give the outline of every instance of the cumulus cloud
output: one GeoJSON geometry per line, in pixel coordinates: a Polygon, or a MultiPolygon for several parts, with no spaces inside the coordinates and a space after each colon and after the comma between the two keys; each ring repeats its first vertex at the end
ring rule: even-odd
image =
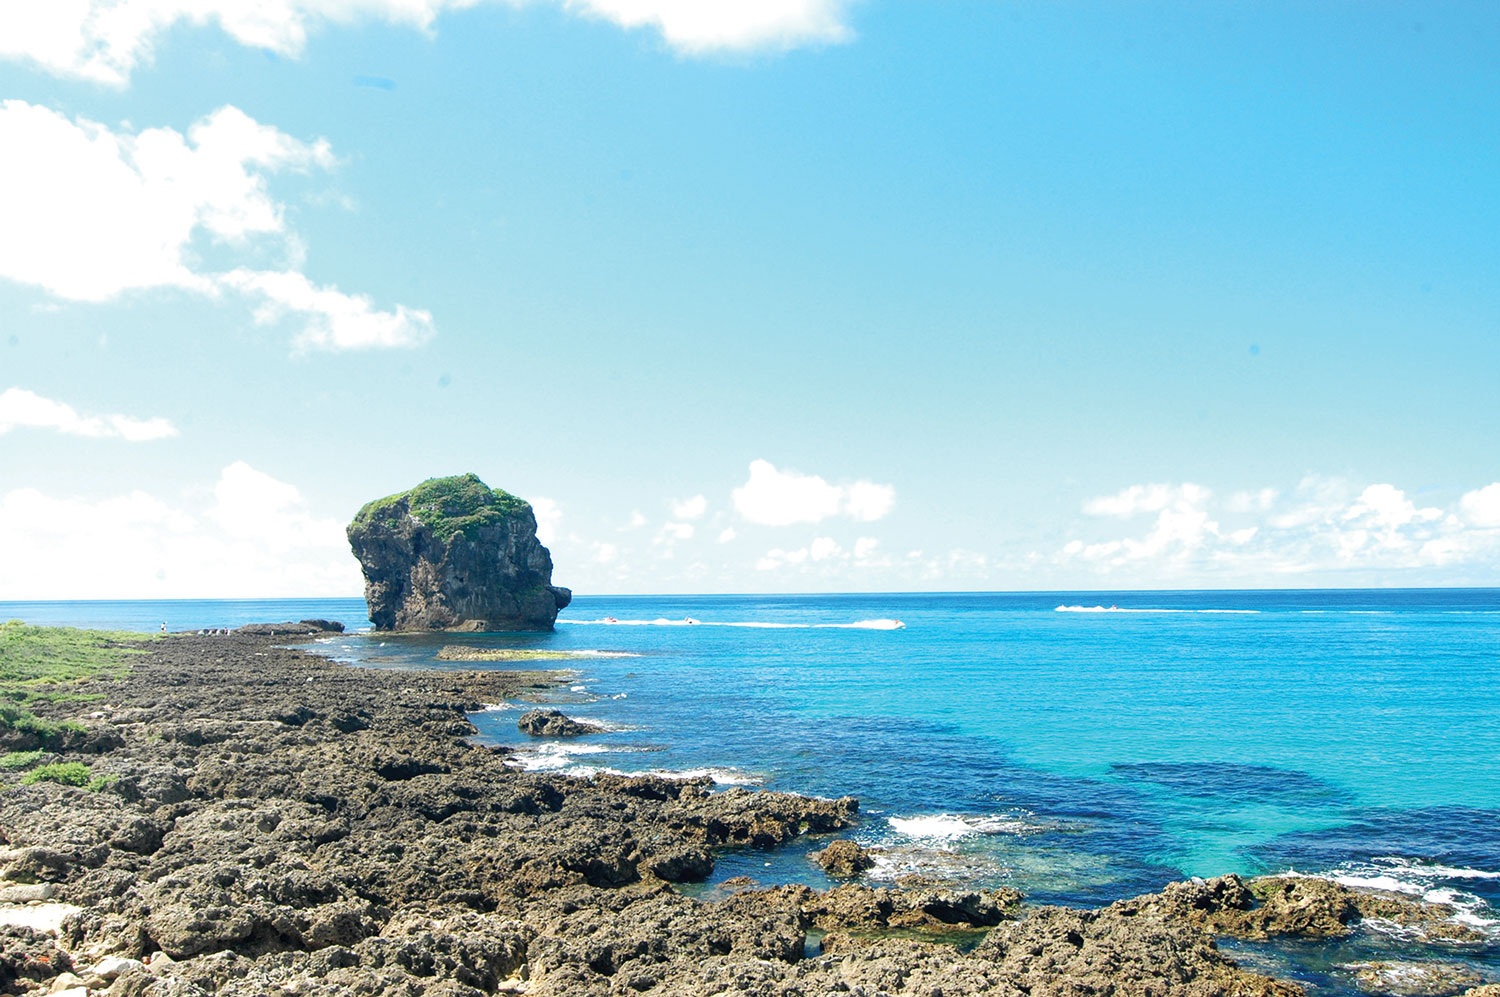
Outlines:
{"type": "Polygon", "coordinates": [[[544,545],[552,543],[556,538],[563,516],[561,508],[557,502],[548,497],[538,497],[529,500],[537,523],[537,537],[544,545]]]}
{"type": "Polygon", "coordinates": [[[1072,538],[1058,550],[1056,561],[1091,566],[1102,573],[1120,571],[1150,572],[1153,579],[1209,574],[1238,579],[1358,571],[1404,571],[1468,563],[1479,564],[1500,552],[1500,482],[1464,494],[1451,509],[1419,504],[1392,483],[1377,483],[1358,488],[1338,479],[1308,477],[1287,493],[1274,489],[1238,493],[1217,504],[1211,492],[1197,485],[1139,485],[1084,503],[1086,514],[1128,519],[1155,512],[1151,525],[1136,535],[1093,539],[1072,538]]]}
{"type": "Polygon", "coordinates": [[[274,324],[288,316],[299,317],[304,324],[294,340],[294,348],[305,351],[336,351],[413,346],[429,340],[435,331],[432,315],[427,311],[397,305],[394,311],[379,311],[367,296],[342,292],[333,287],[314,285],[305,275],[295,272],[259,272],[237,269],[220,277],[221,286],[237,289],[262,299],[253,314],[259,324],[274,324]]]}
{"type": "Polygon", "coordinates": [[[701,518],[707,511],[707,497],[701,494],[689,499],[671,502],[673,519],[681,520],[695,520],[701,518]]]}
{"type": "Polygon", "coordinates": [[[819,476],[779,470],[767,460],[759,459],[750,463],[747,483],[733,490],[732,497],[735,508],[745,519],[761,525],[782,526],[800,523],[816,523],[840,514],[859,521],[874,521],[886,516],[894,505],[894,487],[861,480],[847,486],[834,485],[819,476]]]}
{"type": "Polygon", "coordinates": [[[733,541],[737,536],[736,530],[732,527],[727,527],[720,532],[717,541],[718,543],[723,544],[733,541]]]}
{"type": "Polygon", "coordinates": [[[35,488],[19,488],[0,494],[0,547],[13,562],[29,564],[26,574],[0,574],[0,599],[64,598],[283,597],[354,594],[361,590],[360,572],[348,549],[342,520],[315,514],[297,489],[239,461],[225,467],[211,489],[200,489],[212,501],[169,501],[140,490],[98,499],[48,495],[35,488]]]}
{"type": "Polygon", "coordinates": [[[1460,506],[1464,519],[1473,526],[1485,528],[1500,527],[1500,481],[1462,495],[1460,506]]]}
{"type": "Polygon", "coordinates": [[[221,273],[203,263],[207,257],[260,262],[270,254],[298,258],[302,245],[287,225],[285,207],[269,193],[273,174],[331,168],[336,162],[326,141],[302,142],[227,105],[193,124],[185,134],[170,128],[119,130],[19,100],[0,101],[0,147],[23,152],[0,157],[0,277],[41,288],[60,300],[102,303],[130,291],[173,288],[201,295],[240,294],[257,303],[256,320],[267,323],[290,315],[303,323],[296,342],[301,349],[337,350],[416,345],[433,334],[432,315],[398,305],[394,311],[379,311],[366,297],[317,286],[296,270],[240,265],[221,273]]]}
{"type": "Polygon", "coordinates": [[[789,566],[820,566],[817,570],[835,575],[840,574],[849,566],[865,569],[890,566],[890,559],[879,556],[877,552],[879,542],[876,538],[862,537],[857,539],[851,552],[831,537],[815,537],[807,546],[793,549],[773,548],[759,558],[755,565],[758,571],[773,571],[789,566]]]}
{"type": "Polygon", "coordinates": [[[160,417],[142,419],[118,414],[83,416],[68,404],[43,397],[26,389],[10,388],[0,394],[0,436],[18,427],[48,429],[70,435],[99,438],[110,437],[123,439],[130,442],[142,442],[176,436],[179,432],[167,419],[160,417]]]}
{"type": "MultiPolygon", "coordinates": [[[[275,0],[252,4],[241,0],[47,0],[34,3],[17,2],[0,5],[0,57],[26,61],[54,74],[124,87],[135,69],[151,60],[157,39],[176,24],[203,27],[212,24],[239,43],[295,58],[303,52],[309,34],[325,23],[346,24],[374,20],[430,31],[441,12],[475,6],[480,0],[275,0]]],[[[841,42],[851,35],[844,16],[848,0],[547,0],[572,13],[613,23],[623,28],[656,30],[670,46],[684,53],[786,48],[807,44],[841,42]]],[[[534,0],[502,0],[518,7],[534,0]]]]}
{"type": "Polygon", "coordinates": [[[669,45],[685,53],[700,54],[730,50],[787,49],[812,43],[835,43],[847,40],[852,34],[844,18],[847,0],[563,0],[564,8],[611,21],[627,29],[650,28],[657,30],[669,45]]]}

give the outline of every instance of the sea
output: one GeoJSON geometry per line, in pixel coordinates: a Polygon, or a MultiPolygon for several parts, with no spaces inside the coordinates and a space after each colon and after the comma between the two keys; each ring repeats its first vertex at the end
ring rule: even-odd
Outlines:
{"type": "MultiPolygon", "coordinates": [[[[876,882],[916,873],[966,886],[1015,886],[1035,902],[1097,907],[1190,876],[1283,874],[1316,875],[1438,901],[1490,941],[1439,949],[1376,925],[1345,941],[1318,945],[1232,945],[1238,959],[1333,994],[1354,993],[1350,965],[1380,959],[1442,959],[1500,982],[1500,591],[1496,589],[1327,590],[575,597],[552,633],[405,635],[371,633],[361,599],[0,603],[0,619],[142,631],[194,629],[313,617],[342,620],[350,631],[312,645],[318,652],[365,668],[485,668],[436,659],[443,645],[564,651],[579,657],[537,665],[569,668],[572,679],[537,700],[491,704],[474,718],[481,740],[517,746],[516,764],[537,771],[661,773],[831,797],[857,795],[863,819],[851,837],[879,850],[876,882]],[[516,716],[540,701],[607,730],[575,740],[534,741],[516,731],[516,716]]],[[[806,854],[826,842],[813,838],[773,852],[749,850],[723,855],[704,892],[731,877],[830,885],[806,854]]]]}

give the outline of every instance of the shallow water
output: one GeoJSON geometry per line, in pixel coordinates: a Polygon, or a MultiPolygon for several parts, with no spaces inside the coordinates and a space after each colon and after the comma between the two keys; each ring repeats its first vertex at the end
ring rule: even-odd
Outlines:
{"type": "MultiPolygon", "coordinates": [[[[481,662],[437,663],[441,645],[617,651],[637,656],[562,662],[580,673],[571,687],[552,694],[568,713],[612,727],[600,736],[531,746],[526,763],[538,769],[706,772],[721,780],[826,795],[857,794],[866,817],[854,837],[887,848],[877,877],[916,871],[982,884],[1013,884],[1038,901],[1093,905],[1152,890],[1180,876],[1299,870],[1449,901],[1456,916],[1493,930],[1500,896],[1500,598],[1497,590],[674,597],[578,597],[552,633],[399,637],[354,633],[319,645],[325,653],[371,666],[474,668],[481,662]]],[[[1361,936],[1343,946],[1244,951],[1336,992],[1348,984],[1339,952],[1403,954],[1397,939],[1361,936]]],[[[734,853],[721,860],[713,882],[744,873],[766,882],[822,880],[805,858],[809,841],[784,851],[734,853]]],[[[482,737],[517,745],[516,703],[477,716],[482,737]]],[[[1493,946],[1451,954],[1500,976],[1493,946]]],[[[324,603],[318,610],[269,612],[282,618],[338,613],[324,603]]]]}

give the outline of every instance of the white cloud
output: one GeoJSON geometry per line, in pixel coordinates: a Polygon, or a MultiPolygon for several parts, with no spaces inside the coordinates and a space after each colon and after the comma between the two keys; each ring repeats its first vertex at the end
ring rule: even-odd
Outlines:
{"type": "Polygon", "coordinates": [[[691,540],[695,533],[694,524],[682,522],[668,522],[663,525],[657,533],[653,541],[655,543],[669,545],[679,541],[691,540]]]}
{"type": "Polygon", "coordinates": [[[890,485],[880,485],[865,481],[861,481],[847,487],[844,510],[853,520],[869,522],[883,519],[894,507],[895,495],[894,487],[890,485]]]}
{"type": "Polygon", "coordinates": [[[25,389],[11,388],[0,394],[0,435],[19,427],[49,429],[66,434],[88,437],[113,437],[132,442],[150,441],[175,436],[179,433],[167,419],[159,417],[143,419],[118,414],[84,416],[65,403],[45,398],[25,389]]]}
{"type": "Polygon", "coordinates": [[[1327,573],[1411,571],[1460,564],[1480,565],[1500,552],[1500,497],[1500,482],[1463,495],[1451,510],[1416,504],[1397,486],[1382,482],[1357,489],[1337,479],[1308,477],[1288,494],[1274,489],[1237,493],[1215,508],[1210,491],[1195,485],[1138,485],[1084,504],[1090,514],[1128,518],[1155,510],[1156,518],[1143,535],[1088,540],[1072,537],[1059,549],[1056,561],[1089,566],[1100,573],[1130,571],[1145,584],[1196,576],[1244,580],[1327,573]],[[1221,515],[1241,520],[1221,527],[1221,515]]]}
{"type": "Polygon", "coordinates": [[[138,490],[97,500],[51,496],[31,487],[0,493],[0,547],[12,561],[29,565],[26,574],[0,573],[0,599],[63,598],[283,597],[356,594],[362,585],[358,564],[349,552],[342,521],[314,514],[298,490],[238,461],[225,468],[212,489],[212,503],[172,503],[138,490]]]}
{"type": "Polygon", "coordinates": [[[890,567],[893,563],[890,559],[876,556],[879,542],[876,538],[862,537],[857,539],[852,551],[845,549],[832,537],[815,537],[807,546],[794,549],[773,548],[758,559],[755,566],[760,571],[773,571],[789,566],[808,566],[803,570],[813,570],[828,578],[846,574],[850,566],[865,570],[882,567],[890,567]],[[811,565],[820,565],[816,570],[811,565]]]}
{"type": "Polygon", "coordinates": [[[830,537],[820,537],[814,539],[810,545],[808,552],[812,561],[823,561],[841,555],[843,552],[839,545],[830,537]]]}
{"type": "Polygon", "coordinates": [[[832,485],[819,476],[779,470],[767,460],[759,459],[750,463],[747,483],[733,490],[732,497],[735,508],[746,520],[763,525],[781,526],[803,523],[815,523],[840,514],[861,521],[873,521],[887,515],[894,504],[894,487],[861,480],[848,486],[832,485]]]}
{"type": "Polygon", "coordinates": [[[720,532],[717,541],[718,543],[723,544],[733,541],[737,536],[736,530],[732,527],[727,527],[720,532]]]}
{"type": "Polygon", "coordinates": [[[1185,483],[1179,486],[1163,484],[1133,485],[1113,495],[1096,498],[1085,503],[1084,511],[1087,515],[1126,518],[1145,513],[1160,511],[1169,505],[1184,502],[1193,503],[1207,497],[1207,490],[1191,483],[1185,483]]]}
{"type": "Polygon", "coordinates": [[[701,494],[685,500],[671,502],[672,514],[674,519],[683,520],[695,520],[700,518],[707,512],[707,497],[701,494]]]}
{"type": "Polygon", "coordinates": [[[1478,527],[1500,527],[1500,482],[1496,482],[1474,491],[1469,492],[1463,495],[1460,502],[1463,517],[1472,525],[1478,527]]]}
{"type": "Polygon", "coordinates": [[[1408,499],[1402,491],[1389,484],[1376,484],[1365,488],[1356,502],[1345,511],[1343,517],[1345,521],[1360,520],[1388,529],[1403,526],[1415,520],[1430,521],[1442,517],[1442,511],[1434,508],[1419,509],[1408,499]]]}
{"type": "Polygon", "coordinates": [[[336,351],[414,346],[431,338],[435,331],[431,312],[398,305],[394,311],[378,311],[367,296],[346,294],[332,287],[317,287],[305,275],[295,272],[260,272],[238,269],[220,277],[222,286],[260,295],[265,299],[255,310],[255,320],[261,324],[274,324],[287,315],[296,315],[306,321],[293,342],[298,350],[336,351]]]}
{"type": "Polygon", "coordinates": [[[336,163],[326,141],[302,142],[227,105],[197,122],[184,134],[170,128],[118,131],[19,100],[0,101],[0,148],[25,151],[0,157],[0,277],[41,288],[63,301],[104,302],[130,291],[171,288],[214,297],[228,290],[256,300],[258,322],[293,315],[305,323],[296,341],[300,349],[336,350],[415,345],[432,335],[432,315],[398,305],[392,312],[377,311],[366,297],[315,285],[300,271],[240,265],[219,273],[204,258],[262,263],[269,254],[298,261],[302,242],[287,228],[285,207],[269,192],[269,177],[280,172],[331,168],[336,163]]]}
{"type": "MultiPolygon", "coordinates": [[[[325,22],[347,24],[374,19],[427,31],[442,11],[472,7],[480,0],[268,0],[259,4],[242,0],[42,0],[0,4],[0,57],[27,61],[53,74],[124,87],[135,68],[151,60],[158,37],[180,21],[198,27],[214,23],[238,43],[293,57],[302,54],[309,33],[325,22]]],[[[630,29],[654,29],[676,50],[694,55],[728,50],[783,49],[801,45],[845,41],[851,34],[843,16],[848,0],[550,0],[568,11],[630,29]]],[[[505,0],[516,7],[529,0],[505,0]]]]}
{"type": "Polygon", "coordinates": [[[1275,488],[1263,488],[1255,491],[1242,491],[1232,494],[1225,505],[1228,510],[1234,512],[1241,512],[1264,511],[1272,507],[1280,493],[1275,488]]]}
{"type": "Polygon", "coordinates": [[[601,564],[608,564],[613,562],[617,559],[618,553],[618,548],[614,543],[600,542],[594,545],[595,555],[595,560],[601,564]]]}
{"type": "Polygon", "coordinates": [[[655,28],[672,47],[687,53],[700,54],[717,51],[768,48],[785,49],[811,43],[837,43],[852,36],[843,16],[847,0],[562,0],[565,8],[608,20],[626,28],[655,28]]]}
{"type": "Polygon", "coordinates": [[[556,538],[563,516],[562,511],[558,503],[552,499],[544,497],[529,499],[537,524],[537,537],[545,545],[551,544],[556,538]]]}

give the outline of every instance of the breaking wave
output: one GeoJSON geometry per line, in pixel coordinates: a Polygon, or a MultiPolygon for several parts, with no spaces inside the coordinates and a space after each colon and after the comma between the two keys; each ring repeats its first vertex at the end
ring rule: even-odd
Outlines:
{"type": "Polygon", "coordinates": [[[1056,612],[1086,613],[1158,614],[1217,614],[1258,615],[1261,610],[1216,608],[1199,609],[1157,608],[1123,608],[1115,606],[1107,606],[1060,605],[1054,608],[1056,612]]]}
{"type": "Polygon", "coordinates": [[[902,621],[894,619],[870,619],[844,623],[794,623],[759,621],[728,622],[704,621],[687,617],[680,619],[659,618],[648,620],[606,618],[591,620],[557,619],[557,624],[613,626],[655,626],[678,627],[698,626],[761,629],[845,629],[868,630],[902,630],[906,627],[902,621]]]}

